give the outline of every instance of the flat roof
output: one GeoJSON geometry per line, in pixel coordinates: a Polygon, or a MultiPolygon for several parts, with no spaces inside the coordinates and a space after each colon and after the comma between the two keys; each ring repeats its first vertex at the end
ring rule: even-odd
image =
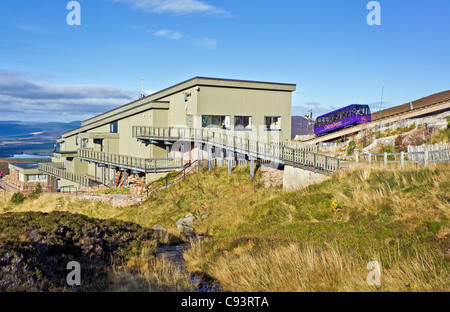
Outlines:
{"type": "Polygon", "coordinates": [[[13,163],[15,164],[10,164],[13,165],[15,167],[23,169],[38,169],[38,163],[13,163]]]}

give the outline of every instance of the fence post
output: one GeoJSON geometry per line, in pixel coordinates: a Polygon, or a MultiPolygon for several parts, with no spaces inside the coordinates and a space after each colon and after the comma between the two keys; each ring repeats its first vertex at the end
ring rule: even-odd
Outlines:
{"type": "Polygon", "coordinates": [[[229,176],[231,174],[232,164],[232,158],[230,157],[228,157],[228,172],[229,176]]]}
{"type": "Polygon", "coordinates": [[[401,164],[401,168],[404,168],[404,153],[402,150],[401,155],[401,159],[400,160],[401,164]]]}
{"type": "Polygon", "coordinates": [[[208,144],[207,148],[208,158],[208,171],[211,171],[212,167],[212,146],[208,144]]]}
{"type": "Polygon", "coordinates": [[[428,151],[429,150],[425,149],[424,154],[424,165],[427,166],[428,166],[428,151]]]}
{"type": "Polygon", "coordinates": [[[368,161],[370,167],[371,165],[371,153],[368,153],[368,161]]]}
{"type": "Polygon", "coordinates": [[[200,170],[201,156],[201,149],[202,145],[200,142],[197,146],[197,172],[201,171],[200,170]]]}
{"type": "Polygon", "coordinates": [[[356,156],[356,164],[360,163],[359,162],[359,154],[354,155],[356,156]]]}
{"type": "Polygon", "coordinates": [[[384,155],[384,167],[386,170],[387,166],[387,152],[385,152],[384,155]]]}

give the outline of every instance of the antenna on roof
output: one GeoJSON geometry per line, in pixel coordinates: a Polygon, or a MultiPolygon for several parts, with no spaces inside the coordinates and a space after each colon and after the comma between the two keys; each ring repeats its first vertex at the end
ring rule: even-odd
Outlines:
{"type": "Polygon", "coordinates": [[[143,89],[143,83],[144,79],[141,79],[141,94],[140,98],[141,98],[145,97],[143,89]]]}

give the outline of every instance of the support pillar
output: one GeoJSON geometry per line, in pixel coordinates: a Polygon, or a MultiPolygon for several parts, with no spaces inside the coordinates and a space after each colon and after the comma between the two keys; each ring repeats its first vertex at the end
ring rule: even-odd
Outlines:
{"type": "Polygon", "coordinates": [[[185,149],[184,144],[185,146],[184,140],[181,145],[181,165],[184,166],[184,155],[185,149]]]}
{"type": "Polygon", "coordinates": [[[211,171],[212,167],[212,147],[211,145],[207,145],[208,161],[208,171],[211,171]]]}
{"type": "Polygon", "coordinates": [[[200,170],[201,155],[202,151],[202,145],[200,142],[197,146],[197,172],[201,171],[200,170]]]}

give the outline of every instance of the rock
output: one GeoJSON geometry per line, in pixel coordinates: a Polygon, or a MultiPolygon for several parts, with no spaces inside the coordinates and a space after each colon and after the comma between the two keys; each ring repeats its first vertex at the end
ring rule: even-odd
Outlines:
{"type": "Polygon", "coordinates": [[[196,217],[191,214],[189,214],[184,218],[180,218],[176,223],[177,226],[182,225],[191,226],[192,224],[196,219],[196,217]]]}
{"type": "Polygon", "coordinates": [[[190,214],[183,218],[179,219],[176,223],[177,227],[177,230],[181,233],[188,236],[191,235],[192,235],[195,233],[195,229],[191,226],[196,219],[196,217],[191,214],[190,214]]]}
{"type": "Polygon", "coordinates": [[[153,230],[160,232],[165,232],[167,231],[165,227],[158,224],[156,224],[153,228],[153,230]]]}
{"type": "Polygon", "coordinates": [[[179,225],[177,225],[177,229],[180,233],[185,235],[188,236],[193,235],[195,233],[195,229],[192,227],[187,225],[181,224],[179,225]]]}

